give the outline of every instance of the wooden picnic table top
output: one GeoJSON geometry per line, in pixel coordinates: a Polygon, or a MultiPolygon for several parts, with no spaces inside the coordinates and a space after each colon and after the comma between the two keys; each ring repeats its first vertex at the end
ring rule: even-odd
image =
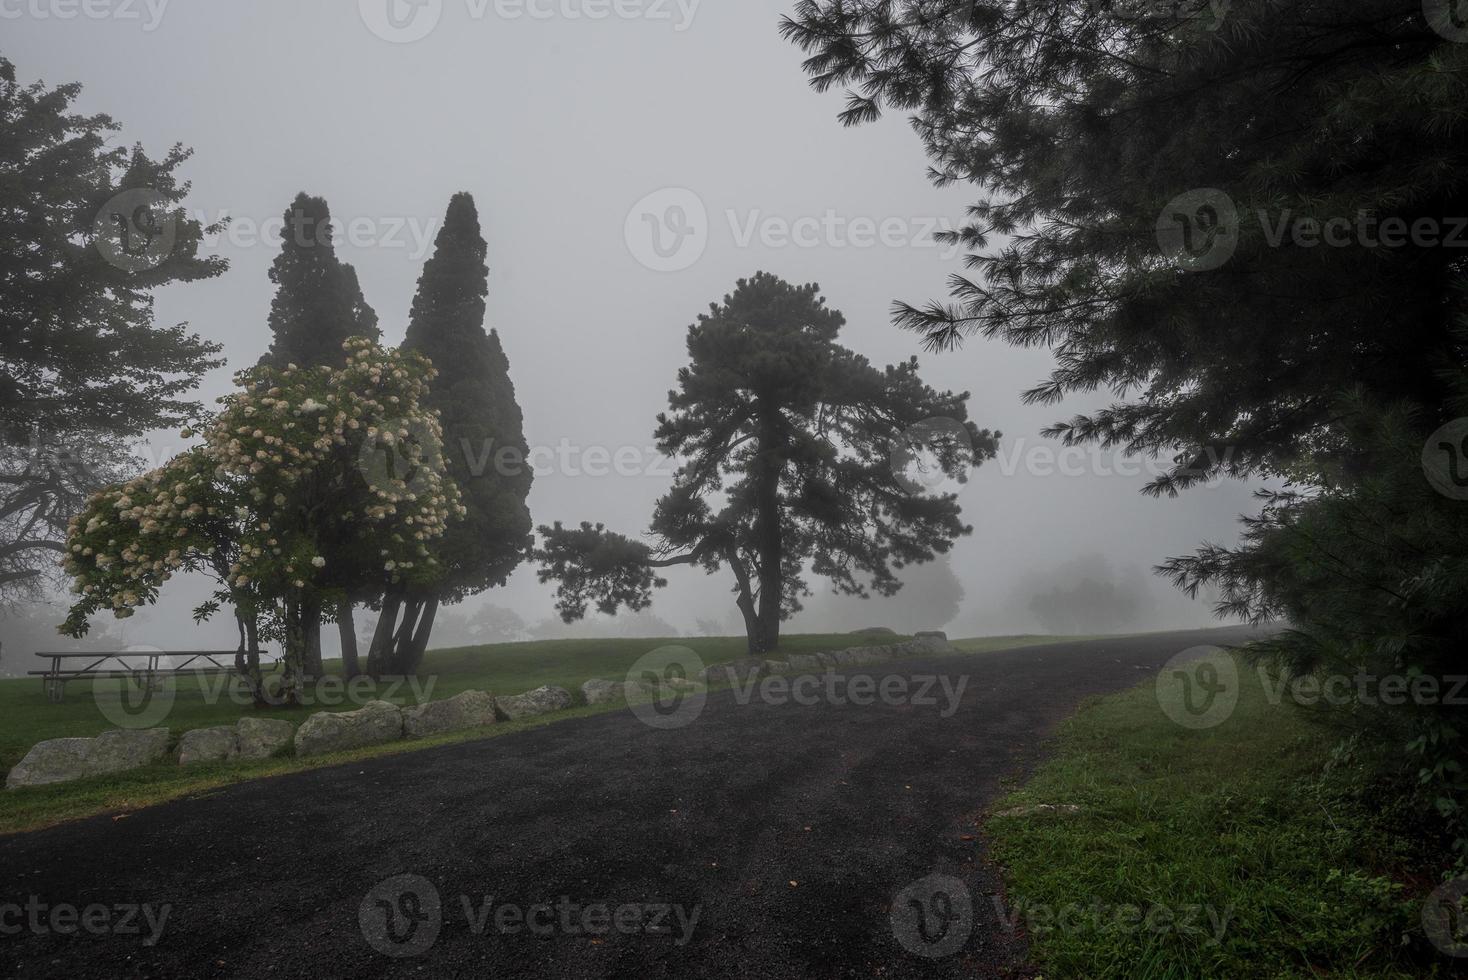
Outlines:
{"type": "Polygon", "coordinates": [[[52,659],[73,658],[148,657],[175,656],[235,656],[237,650],[214,650],[212,651],[129,651],[107,652],[102,651],[84,652],[37,652],[33,656],[52,659]]]}

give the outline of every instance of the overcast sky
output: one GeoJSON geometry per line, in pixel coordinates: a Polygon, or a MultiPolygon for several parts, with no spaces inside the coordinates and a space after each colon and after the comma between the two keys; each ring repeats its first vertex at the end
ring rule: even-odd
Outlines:
{"type": "MultiPolygon", "coordinates": [[[[684,359],[687,325],[743,277],[763,268],[796,283],[814,281],[848,320],[843,343],[882,364],[920,353],[916,338],[890,326],[889,303],[940,298],[957,261],[929,238],[936,222],[953,223],[974,194],[965,188],[932,189],[919,142],[902,119],[847,131],[835,120],[842,99],[808,89],[797,51],[776,33],[791,0],[445,0],[388,9],[389,0],[154,3],[93,0],[63,21],[66,3],[0,0],[6,53],[22,79],[83,83],[82,110],[108,112],[156,156],[176,141],[196,150],[183,172],[194,184],[188,206],[210,218],[231,214],[235,225],[215,250],[231,262],[223,278],[161,291],[157,314],[223,344],[230,366],[208,377],[203,393],[210,401],[265,350],[275,242],[267,229],[299,190],[326,197],[344,241],[339,255],[355,265],[388,342],[401,341],[418,274],[451,193],[472,192],[484,223],[491,265],[489,320],[504,340],[531,444],[554,453],[530,500],[536,522],[592,520],[640,533],[669,477],[661,465],[640,476],[587,475],[586,448],[649,447],[653,422],[684,359]]],[[[1095,404],[1025,407],[1018,395],[1047,372],[1048,355],[976,340],[957,353],[921,356],[922,374],[934,386],[972,391],[971,414],[981,426],[1004,431],[1003,461],[987,464],[961,493],[973,536],[958,544],[954,561],[968,595],[952,634],[1034,630],[1025,599],[1067,564],[1100,553],[1121,576],[1139,580],[1153,563],[1207,540],[1233,541],[1236,515],[1250,509],[1246,487],[1227,485],[1157,502],[1138,493],[1145,475],[1116,475],[1110,456],[1088,457],[1068,475],[1027,466],[1026,458],[1059,448],[1037,436],[1043,425],[1095,404]]],[[[683,568],[652,610],[682,629],[733,611],[726,578],[683,568]]],[[[133,639],[176,648],[197,590],[183,585],[133,631],[133,639]]],[[[527,566],[490,600],[532,621],[551,615],[550,596],[527,566]]],[[[1209,621],[1208,610],[1148,580],[1147,626],[1209,621]]],[[[209,636],[233,646],[227,623],[209,636]]]]}

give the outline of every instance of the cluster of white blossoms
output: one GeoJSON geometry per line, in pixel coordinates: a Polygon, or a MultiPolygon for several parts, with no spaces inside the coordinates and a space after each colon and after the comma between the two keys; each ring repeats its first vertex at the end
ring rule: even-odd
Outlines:
{"type": "Polygon", "coordinates": [[[442,439],[437,414],[421,404],[434,373],[420,355],[384,349],[361,337],[347,341],[343,368],[256,368],[235,376],[241,390],[222,399],[222,412],[202,431],[203,445],[140,477],[98,492],[71,522],[65,568],[75,577],[73,619],[109,607],[119,618],[154,600],[161,584],[182,567],[198,567],[219,572],[229,590],[247,590],[266,604],[309,589],[321,595],[348,588],[346,576],[382,576],[384,581],[433,571],[430,546],[464,510],[457,486],[421,443],[442,439]],[[411,483],[399,476],[367,481],[361,471],[361,459],[372,452],[376,439],[413,462],[411,483]]]}

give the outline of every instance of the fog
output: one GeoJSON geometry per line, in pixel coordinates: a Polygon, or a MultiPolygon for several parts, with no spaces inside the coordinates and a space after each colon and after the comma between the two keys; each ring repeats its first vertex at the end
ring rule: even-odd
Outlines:
{"type": "MultiPolygon", "coordinates": [[[[841,342],[881,364],[920,354],[923,378],[935,387],[968,390],[977,424],[1004,432],[1000,454],[959,490],[973,534],[956,545],[950,564],[962,590],[954,611],[914,597],[869,602],[828,596],[821,580],[789,631],[946,627],[951,635],[1149,629],[1210,623],[1208,603],[1188,600],[1150,574],[1151,565],[1205,541],[1234,541],[1238,513],[1249,510],[1248,487],[1225,483],[1159,501],[1143,495],[1146,464],[1097,451],[1065,453],[1038,433],[1047,424],[1105,401],[1026,407],[1019,394],[1047,374],[1049,355],[974,339],[960,351],[933,356],[888,321],[891,301],[940,299],[959,259],[930,238],[933,228],[958,222],[974,191],[931,187],[919,141],[901,118],[848,131],[836,121],[842,98],[810,91],[796,50],[776,33],[790,0],[702,3],[441,3],[422,8],[437,26],[410,44],[383,40],[382,3],[303,4],[296,0],[133,6],[137,19],[6,17],[7,50],[21,79],[84,83],[80,109],[113,114],[125,138],[159,154],[176,141],[192,147],[190,209],[210,219],[233,218],[214,250],[231,262],[224,277],[158,293],[159,322],[184,322],[224,347],[230,366],[209,376],[200,396],[208,402],[229,389],[231,372],[252,365],[268,345],[269,267],[278,247],[271,226],[299,190],[326,197],[343,238],[338,255],[355,266],[389,344],[401,341],[416,281],[451,193],[473,193],[491,252],[490,318],[508,353],[530,445],[542,451],[530,507],[537,523],[588,520],[640,534],[671,472],[651,451],[653,423],[685,358],[684,330],[740,278],[765,269],[793,282],[815,282],[848,320],[841,342]],[[1095,588],[1123,597],[1124,615],[1088,613],[1095,588]],[[604,460],[631,446],[636,472],[617,473],[604,460]]],[[[196,629],[188,613],[208,589],[203,582],[174,581],[158,606],[112,632],[133,643],[170,648],[235,645],[228,617],[196,629]]],[[[650,613],[681,632],[694,634],[734,613],[727,576],[675,568],[650,613]]],[[[506,587],[468,601],[460,616],[492,602],[533,625],[554,615],[550,593],[526,564],[506,587]]],[[[176,433],[158,434],[147,451],[162,459],[185,445],[176,433]]],[[[23,633],[12,625],[4,647],[10,670],[23,633]]],[[[626,623],[584,626],[625,634],[626,623]]]]}

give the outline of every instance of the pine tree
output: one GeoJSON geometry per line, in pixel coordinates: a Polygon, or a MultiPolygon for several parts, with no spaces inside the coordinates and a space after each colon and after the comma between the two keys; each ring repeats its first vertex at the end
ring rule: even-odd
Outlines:
{"type": "Polygon", "coordinates": [[[751,655],[776,649],[782,621],[800,610],[807,568],[845,595],[894,594],[903,586],[897,573],[906,565],[931,560],[972,529],[962,523],[955,493],[917,493],[901,477],[893,444],[937,419],[947,420],[952,436],[927,443],[939,466],[956,480],[994,453],[998,436],[967,421],[966,394],[933,391],[918,378],[916,359],[881,370],[836,342],[844,317],[826,305],[816,285],[793,286],[768,273],[757,273],[688,328],[690,365],[682,369],[655,434],[660,451],[683,461],[670,492],[657,503],[651,525],[654,548],[594,525],[541,527],[541,581],[558,581],[558,608],[567,623],[583,617],[591,604],[610,615],[623,606],[638,611],[650,605],[652,588],[667,584],[655,572],[678,564],[730,569],[751,655]]]}
{"type": "MultiPolygon", "coordinates": [[[[975,334],[1053,350],[1057,367],[1025,397],[1052,405],[1070,393],[1112,392],[1113,405],[1054,424],[1047,435],[1173,457],[1176,467],[1146,489],[1169,494],[1221,474],[1289,481],[1285,491],[1261,491],[1264,510],[1246,521],[1240,548],[1207,545],[1160,568],[1190,593],[1219,588],[1218,613],[1261,621],[1287,616],[1294,629],[1254,649],[1299,674],[1330,664],[1439,681],[1459,673],[1465,639],[1462,504],[1431,489],[1423,470],[1449,466],[1450,495],[1459,492],[1465,445],[1453,426],[1468,410],[1462,371],[1468,356],[1468,51],[1459,4],[1395,0],[1251,0],[1136,3],[1125,0],[802,0],[782,31],[810,54],[806,66],[814,88],[849,87],[844,123],[870,122],[888,108],[912,113],[940,184],[968,182],[980,189],[971,224],[955,237],[973,251],[965,273],[952,279],[952,304],[896,305],[897,322],[942,349],[975,334]]],[[[1468,852],[1468,758],[1460,722],[1408,702],[1397,712],[1348,712],[1357,737],[1382,728],[1400,731],[1392,752],[1415,763],[1417,784],[1437,790],[1428,808],[1454,820],[1460,849],[1468,852]]]]}
{"type": "Polygon", "coordinates": [[[205,372],[220,365],[219,346],[188,332],[185,324],[166,326],[155,323],[152,292],[162,286],[217,277],[227,268],[224,259],[199,254],[205,234],[219,231],[190,218],[180,205],[190,189],[175,173],[191,153],[178,145],[158,160],[114,140],[119,126],[105,115],[83,116],[70,111],[81,89],[76,83],[53,88],[17,82],[14,64],[0,57],[0,211],[6,218],[0,249],[0,549],[0,600],[29,595],[41,586],[56,563],[68,520],[78,501],[112,477],[127,455],[126,440],[196,418],[201,405],[187,398],[205,372]]]}
{"type": "MultiPolygon", "coordinates": [[[[389,673],[415,672],[425,650],[439,601],[453,602],[504,583],[533,544],[527,500],[532,480],[522,418],[509,372],[509,364],[496,331],[484,329],[488,288],[487,249],[472,196],[461,192],[453,197],[419,282],[403,347],[426,355],[438,370],[426,405],[439,411],[444,433],[444,455],[449,473],[459,487],[468,513],[435,548],[435,555],[445,571],[441,585],[430,594],[390,596],[385,603],[383,622],[393,623],[389,611],[403,613],[389,673]]],[[[374,665],[385,657],[388,633],[380,626],[373,652],[374,665]]]]}

